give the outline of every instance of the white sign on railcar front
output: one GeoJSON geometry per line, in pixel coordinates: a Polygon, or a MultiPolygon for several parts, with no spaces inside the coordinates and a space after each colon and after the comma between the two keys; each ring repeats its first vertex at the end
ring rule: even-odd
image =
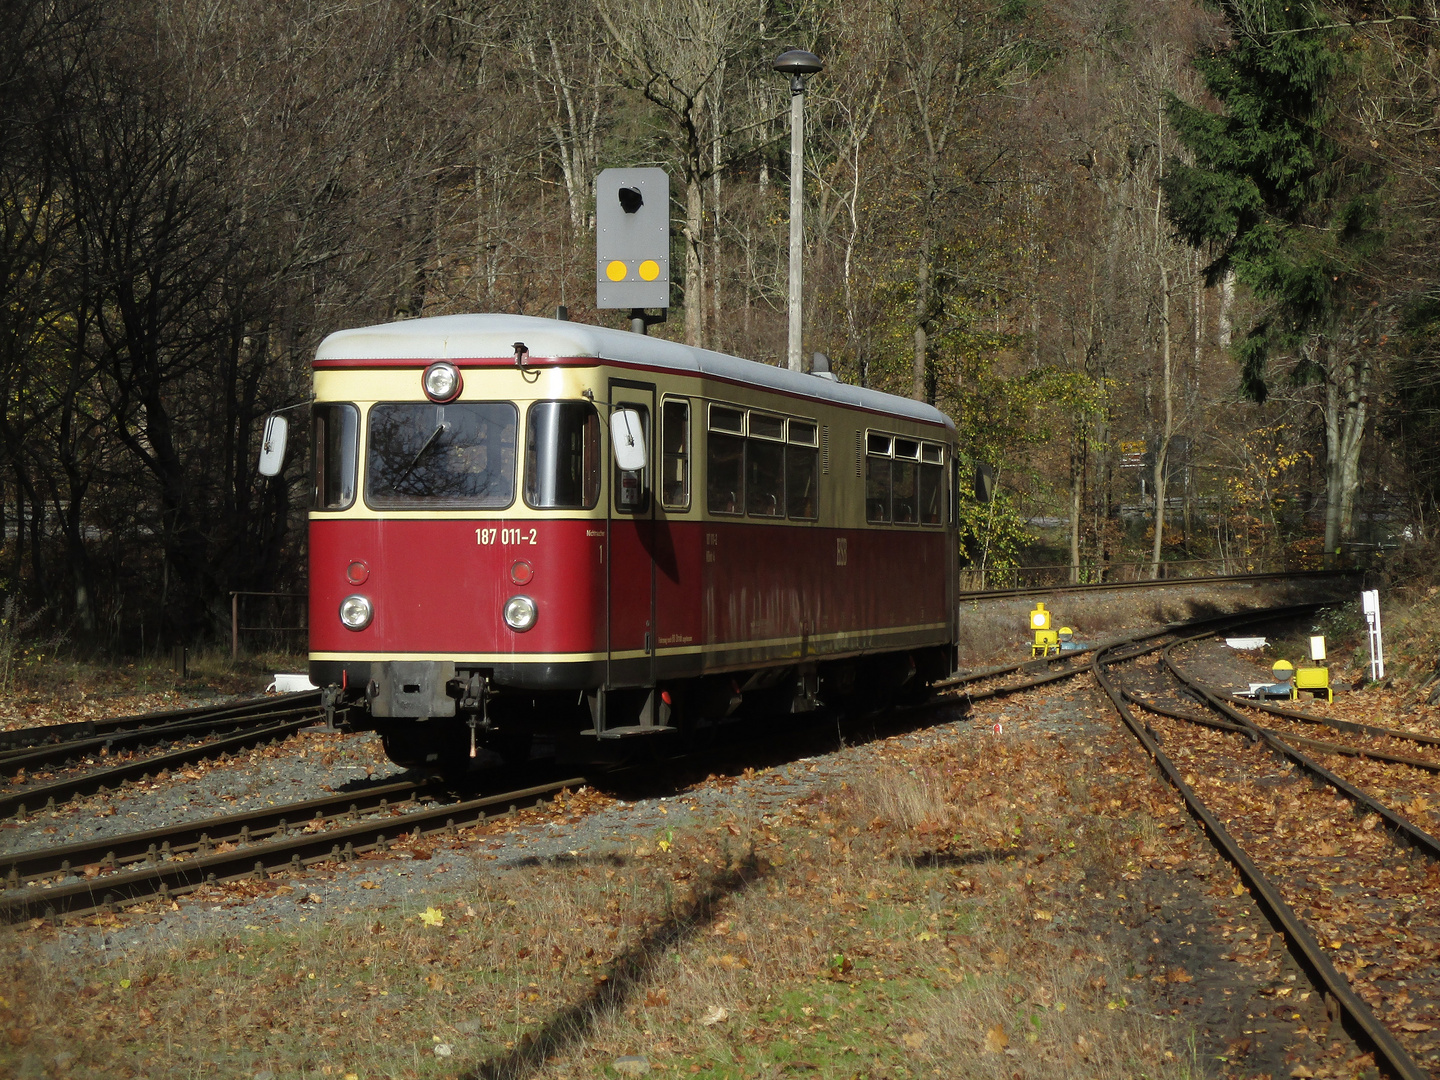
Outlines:
{"type": "Polygon", "coordinates": [[[669,178],[662,168],[623,168],[603,170],[596,179],[597,307],[631,309],[668,308],[670,289],[669,258],[669,178]]]}

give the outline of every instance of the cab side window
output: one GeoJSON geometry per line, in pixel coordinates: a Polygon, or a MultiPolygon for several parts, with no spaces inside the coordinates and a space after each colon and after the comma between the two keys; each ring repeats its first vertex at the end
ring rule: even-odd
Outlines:
{"type": "Polygon", "coordinates": [[[354,502],[356,490],[359,415],[356,406],[346,403],[317,405],[312,410],[312,448],[314,472],[313,507],[318,510],[344,510],[354,502]]]}
{"type": "Polygon", "coordinates": [[[527,413],[525,462],[525,502],[532,507],[543,509],[593,509],[598,501],[601,477],[601,449],[599,418],[593,405],[584,401],[542,401],[532,405],[527,413]]]}

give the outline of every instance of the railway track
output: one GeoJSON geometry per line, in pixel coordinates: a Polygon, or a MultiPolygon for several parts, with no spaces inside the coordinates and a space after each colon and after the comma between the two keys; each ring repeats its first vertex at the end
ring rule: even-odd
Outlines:
{"type": "MultiPolygon", "coordinates": [[[[25,816],[30,812],[55,809],[75,798],[111,792],[128,783],[148,780],[168,770],[278,742],[320,721],[324,715],[317,692],[276,699],[261,699],[215,709],[196,717],[195,709],[94,723],[117,725],[108,732],[71,730],[72,737],[48,745],[20,747],[0,755],[0,774],[15,776],[32,769],[79,763],[94,767],[75,775],[0,791],[0,819],[25,816]],[[108,765],[98,763],[112,753],[127,753],[181,741],[186,744],[167,751],[108,765]]],[[[90,727],[86,725],[64,725],[73,728],[90,727]]]]}
{"type": "Polygon", "coordinates": [[[1114,663],[1149,655],[1178,641],[1214,636],[1238,626],[1254,625],[1309,615],[1325,605],[1312,603],[1207,617],[1172,623],[1156,629],[1115,637],[1097,645],[1087,646],[1051,657],[1044,657],[962,673],[933,684],[933,689],[942,693],[963,694],[970,702],[1003,696],[1036,688],[1050,683],[1092,673],[1091,657],[1098,651],[1108,653],[1114,663]]]}
{"type": "Polygon", "coordinates": [[[1405,1021],[1405,1015],[1436,1015],[1440,997],[1440,901],[1432,899],[1440,871],[1440,841],[1357,781],[1377,779],[1342,776],[1336,769],[1386,770],[1390,793],[1422,808],[1440,765],[1440,739],[1372,725],[1350,723],[1235,698],[1198,680],[1176,656],[1180,648],[1209,634],[1198,634],[1165,644],[1158,664],[1142,689],[1116,670],[1135,655],[1102,648],[1091,656],[1091,670],[1120,715],[1221,852],[1230,861],[1317,987],[1373,1048],[1393,1075],[1417,1079],[1440,1067],[1440,1049],[1426,1033],[1432,1025],[1405,1021]],[[1332,769],[1304,750],[1350,763],[1332,769]],[[1254,713],[1280,719],[1285,729],[1251,719],[1254,713]],[[1374,942],[1385,942],[1384,956],[1371,949],[1374,942]],[[1326,739],[1310,738],[1317,728],[1325,729],[1326,739]],[[1131,706],[1151,714],[1143,722],[1131,706]]]}
{"type": "Polygon", "coordinates": [[[263,880],[274,874],[296,874],[317,863],[347,860],[425,835],[444,834],[553,799],[585,782],[582,777],[570,777],[516,790],[465,799],[441,801],[438,788],[425,781],[399,782],[348,793],[42,851],[23,852],[4,858],[6,888],[0,892],[0,922],[13,924],[29,919],[110,911],[153,897],[168,900],[204,886],[247,879],[263,880]]]}
{"type": "Polygon", "coordinates": [[[126,733],[161,730],[176,725],[212,720],[218,722],[239,717],[247,717],[294,708],[320,705],[320,690],[274,696],[260,697],[202,706],[51,725],[41,725],[0,732],[0,769],[4,767],[14,754],[36,747],[71,745],[98,737],[116,736],[126,733]]]}

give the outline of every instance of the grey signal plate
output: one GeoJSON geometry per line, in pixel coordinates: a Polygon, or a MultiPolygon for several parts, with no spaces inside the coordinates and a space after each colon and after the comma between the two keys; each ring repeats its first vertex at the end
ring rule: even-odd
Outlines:
{"type": "Polygon", "coordinates": [[[597,307],[630,309],[667,308],[669,304],[669,178],[661,168],[618,168],[601,171],[596,182],[597,208],[597,307]]]}

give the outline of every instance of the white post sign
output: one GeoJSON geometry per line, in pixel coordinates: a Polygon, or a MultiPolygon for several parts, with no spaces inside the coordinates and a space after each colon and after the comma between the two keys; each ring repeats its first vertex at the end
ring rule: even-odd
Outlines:
{"type": "Polygon", "coordinates": [[[1378,682],[1384,678],[1384,665],[1382,633],[1378,590],[1362,591],[1362,609],[1366,619],[1371,660],[1371,680],[1378,682]]]}

